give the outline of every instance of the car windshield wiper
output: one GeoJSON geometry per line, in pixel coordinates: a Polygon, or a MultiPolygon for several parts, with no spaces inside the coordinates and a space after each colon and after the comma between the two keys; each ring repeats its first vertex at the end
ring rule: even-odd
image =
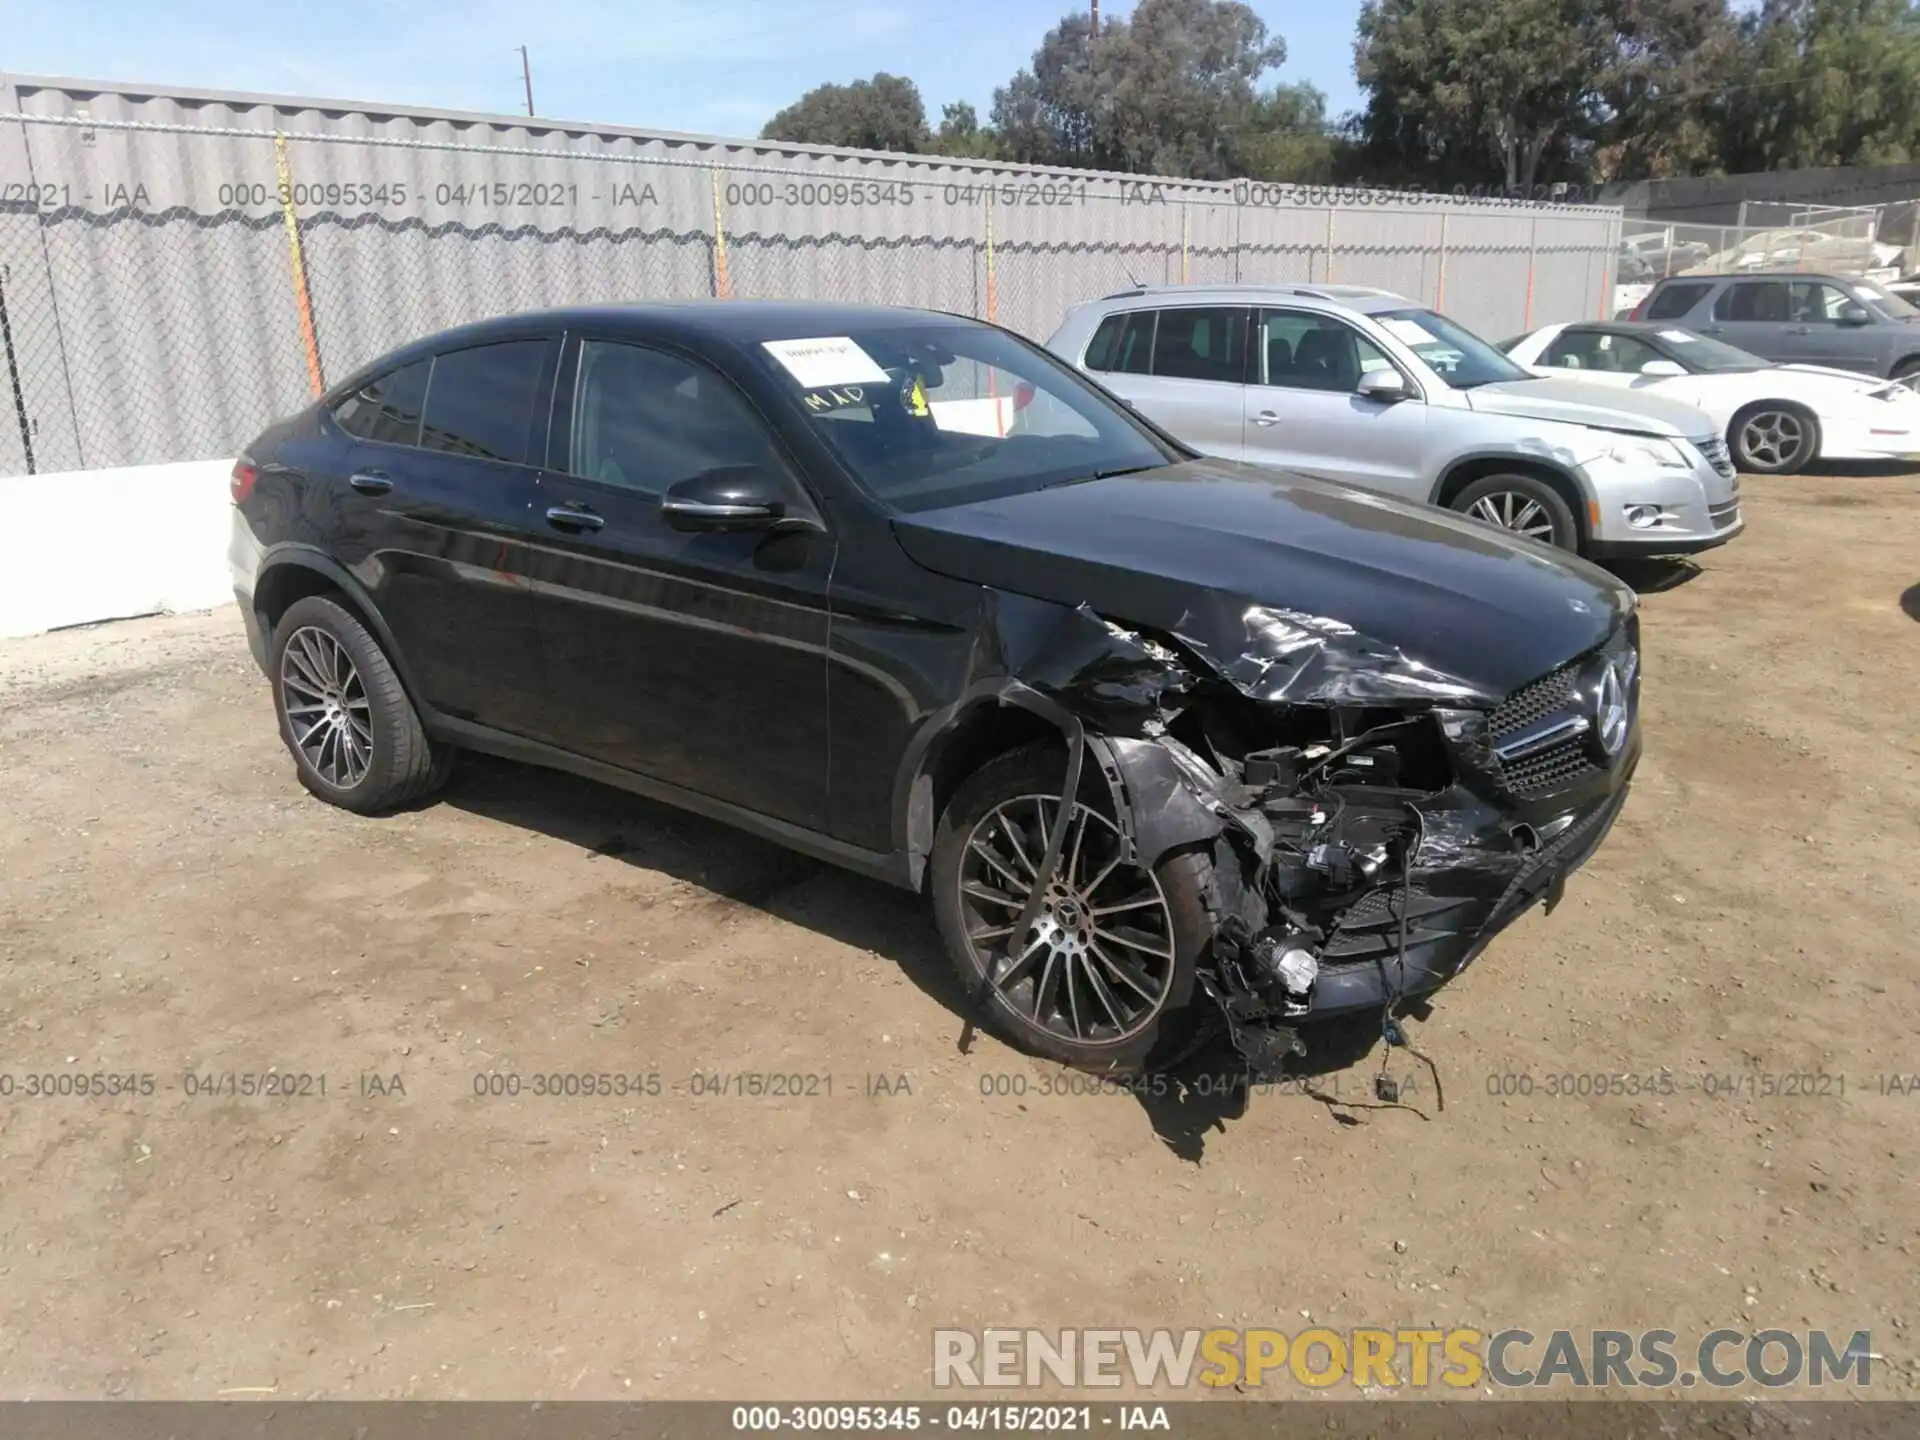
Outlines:
{"type": "Polygon", "coordinates": [[[1162,464],[1151,463],[1137,465],[1113,467],[1094,471],[1090,479],[1101,480],[1125,476],[1162,468],[1162,464]]]}

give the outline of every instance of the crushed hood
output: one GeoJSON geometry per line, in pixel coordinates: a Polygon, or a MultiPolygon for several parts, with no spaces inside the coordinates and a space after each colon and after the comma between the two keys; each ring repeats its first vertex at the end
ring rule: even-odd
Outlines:
{"type": "Polygon", "coordinates": [[[1714,425],[1698,408],[1676,399],[1639,392],[1626,392],[1597,384],[1552,377],[1490,383],[1465,392],[1467,401],[1474,411],[1672,437],[1693,438],[1713,435],[1714,425]]]}
{"type": "Polygon", "coordinates": [[[900,517],[893,523],[901,545],[918,564],[952,578],[1075,608],[1177,638],[1239,689],[1257,699],[1351,703],[1396,700],[1492,703],[1603,641],[1633,607],[1632,591],[1592,565],[1436,509],[1398,502],[1332,483],[1226,461],[1201,460],[900,517]]]}

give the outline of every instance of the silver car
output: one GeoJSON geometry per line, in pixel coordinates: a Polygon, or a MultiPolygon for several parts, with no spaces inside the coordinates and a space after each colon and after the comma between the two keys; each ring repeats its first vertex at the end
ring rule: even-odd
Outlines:
{"type": "Polygon", "coordinates": [[[1743,529],[1735,472],[1712,419],[1690,404],[1573,381],[1535,377],[1459,325],[1405,297],[1361,286],[1140,287],[1074,308],[1047,345],[1184,442],[1209,455],[1266,464],[1439,505],[1532,538],[1594,557],[1690,553],[1724,544],[1743,529]]]}

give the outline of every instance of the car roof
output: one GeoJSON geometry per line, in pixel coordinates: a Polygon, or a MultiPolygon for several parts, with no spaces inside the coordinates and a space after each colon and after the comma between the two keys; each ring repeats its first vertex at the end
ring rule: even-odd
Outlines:
{"type": "Polygon", "coordinates": [[[1757,268],[1732,272],[1694,273],[1664,277],[1657,284],[1664,285],[1681,283],[1747,279],[1795,279],[1825,281],[1842,284],[1855,283],[1855,277],[1845,277],[1824,272],[1786,269],[1757,268]]]}
{"type": "Polygon", "coordinates": [[[1137,286],[1102,297],[1100,304],[1142,298],[1160,301],[1175,299],[1194,304],[1238,302],[1245,303],[1261,298],[1317,300],[1337,304],[1365,313],[1416,306],[1421,302],[1383,288],[1362,285],[1275,282],[1204,285],[1173,285],[1137,286]]]}
{"type": "Polygon", "coordinates": [[[588,330],[633,338],[678,341],[700,349],[702,340],[728,349],[760,341],[841,335],[850,330],[917,326],[981,326],[983,322],[956,314],[904,307],[823,302],[700,299],[583,305],[516,312],[427,334],[369,361],[331,389],[323,405],[374,373],[440,352],[530,334],[549,334],[556,330],[588,330]]]}

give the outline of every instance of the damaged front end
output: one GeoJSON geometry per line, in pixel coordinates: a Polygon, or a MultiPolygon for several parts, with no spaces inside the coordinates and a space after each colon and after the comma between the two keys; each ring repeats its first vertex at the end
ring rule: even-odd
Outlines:
{"type": "MultiPolygon", "coordinates": [[[[1033,642],[993,657],[998,699],[1039,713],[1060,727],[1070,750],[1064,798],[1083,795],[1098,776],[1129,859],[1148,869],[1173,852],[1199,850],[1208,858],[1205,903],[1213,937],[1195,975],[1253,1077],[1271,1078],[1301,1049],[1301,1027],[1334,1015],[1383,1008],[1390,1038],[1402,1003],[1434,990],[1462,971],[1497,933],[1537,902],[1556,902],[1561,883],[1602,841],[1622,805],[1639,750],[1637,621],[1629,611],[1601,644],[1503,696],[1436,669],[1339,621],[1221,597],[1196,602],[1176,629],[1155,636],[1093,612],[1046,605],[1050,623],[1009,625],[1002,614],[984,632],[1025,634],[1033,642]]],[[[1060,804],[1017,935],[1030,934],[1065,840],[1071,805],[1060,804]]]]}

